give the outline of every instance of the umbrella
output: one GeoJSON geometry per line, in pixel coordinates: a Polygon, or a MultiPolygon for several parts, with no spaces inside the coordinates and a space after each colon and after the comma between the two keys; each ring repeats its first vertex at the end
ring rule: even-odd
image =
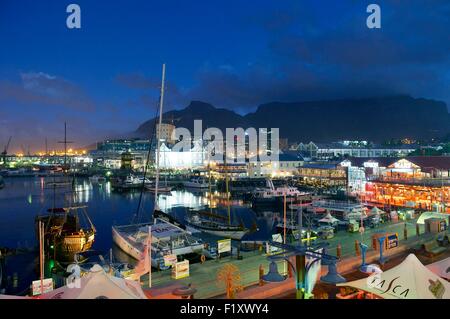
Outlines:
{"type": "Polygon", "coordinates": [[[96,264],[91,268],[89,273],[79,279],[79,285],[65,286],[44,294],[39,297],[41,299],[147,299],[139,283],[137,282],[116,277],[106,273],[102,267],[96,264]]]}
{"type": "Polygon", "coordinates": [[[366,278],[337,285],[338,286],[349,286],[372,293],[386,299],[450,299],[450,284],[435,274],[420,262],[414,254],[409,254],[402,263],[382,273],[374,274],[366,278]]]}

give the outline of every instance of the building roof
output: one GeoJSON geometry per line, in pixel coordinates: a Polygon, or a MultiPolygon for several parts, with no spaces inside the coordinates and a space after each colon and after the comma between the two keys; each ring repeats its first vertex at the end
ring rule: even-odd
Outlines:
{"type": "Polygon", "coordinates": [[[350,157],[346,159],[342,161],[342,162],[346,160],[350,161],[352,166],[359,167],[363,167],[363,164],[367,162],[377,162],[379,167],[386,167],[394,163],[400,159],[402,159],[398,157],[350,157]]]}
{"type": "Polygon", "coordinates": [[[422,169],[429,169],[450,170],[450,156],[410,156],[408,157],[350,157],[346,160],[350,161],[352,166],[359,167],[363,167],[363,164],[370,161],[378,163],[380,167],[387,167],[402,159],[405,159],[418,166],[422,169]]]}
{"type": "Polygon", "coordinates": [[[339,163],[335,162],[316,162],[314,163],[307,163],[301,166],[300,168],[304,168],[319,169],[336,169],[339,163]]]}
{"type": "Polygon", "coordinates": [[[423,169],[426,168],[433,169],[446,170],[450,170],[450,156],[413,156],[409,157],[406,157],[405,159],[419,166],[423,169]]]}
{"type": "Polygon", "coordinates": [[[285,153],[279,154],[279,161],[303,161],[303,158],[297,153],[298,154],[294,154],[290,152],[289,153],[285,153]]]}
{"type": "Polygon", "coordinates": [[[412,149],[414,150],[420,147],[419,146],[419,145],[412,144],[392,145],[370,144],[372,145],[346,145],[341,143],[335,142],[331,142],[333,143],[318,143],[316,144],[319,150],[320,149],[370,149],[374,150],[381,149],[403,149],[408,150],[412,149]]]}

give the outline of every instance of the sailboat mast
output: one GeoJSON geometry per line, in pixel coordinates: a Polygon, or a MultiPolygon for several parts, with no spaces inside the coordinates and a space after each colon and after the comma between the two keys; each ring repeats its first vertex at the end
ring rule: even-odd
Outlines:
{"type": "Polygon", "coordinates": [[[229,193],[229,180],[228,176],[227,159],[227,155],[225,151],[224,165],[225,169],[225,173],[226,191],[227,208],[228,214],[228,220],[230,226],[231,224],[231,214],[230,210],[229,193]]]}
{"type": "Polygon", "coordinates": [[[71,141],[67,141],[67,126],[65,121],[64,123],[64,140],[62,141],[57,142],[63,144],[64,144],[64,166],[63,171],[66,172],[67,172],[67,144],[74,143],[71,141]]]}
{"type": "Polygon", "coordinates": [[[162,75],[161,88],[159,106],[159,122],[158,128],[156,134],[157,140],[156,161],[155,160],[156,166],[156,172],[155,191],[155,195],[154,210],[159,209],[158,206],[158,191],[159,177],[160,167],[159,169],[160,145],[161,143],[160,134],[162,122],[162,113],[164,97],[165,74],[165,64],[163,64],[162,69],[162,75]]]}
{"type": "Polygon", "coordinates": [[[64,122],[64,169],[66,169],[67,157],[67,131],[66,122],[64,122]]]}
{"type": "Polygon", "coordinates": [[[41,221],[38,222],[39,234],[39,245],[40,251],[39,255],[40,261],[40,294],[43,294],[43,289],[44,271],[44,264],[45,260],[44,253],[44,242],[45,238],[44,227],[44,223],[41,221]]]}

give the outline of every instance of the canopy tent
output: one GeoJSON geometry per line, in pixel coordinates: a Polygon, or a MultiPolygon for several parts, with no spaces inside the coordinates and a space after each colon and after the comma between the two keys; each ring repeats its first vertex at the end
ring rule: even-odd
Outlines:
{"type": "Polygon", "coordinates": [[[450,257],[449,257],[445,259],[428,265],[426,267],[431,271],[440,277],[445,279],[450,280],[450,257]]]}
{"type": "Polygon", "coordinates": [[[349,286],[372,293],[386,299],[450,299],[450,284],[432,272],[420,262],[414,254],[410,254],[402,263],[380,274],[374,274],[366,278],[347,283],[337,284],[337,286],[349,286]]]}
{"type": "Polygon", "coordinates": [[[88,274],[80,278],[79,284],[74,287],[65,286],[44,294],[39,297],[41,299],[147,299],[139,283],[134,281],[124,279],[115,277],[106,273],[102,267],[98,265],[94,265],[88,274]]]}
{"type": "Polygon", "coordinates": [[[374,207],[369,211],[369,215],[372,216],[380,216],[381,214],[385,214],[385,212],[377,207],[376,206],[374,207]]]}
{"type": "Polygon", "coordinates": [[[417,224],[425,224],[425,220],[431,218],[443,218],[446,220],[447,226],[449,223],[449,214],[445,214],[436,212],[425,212],[421,214],[417,221],[417,224]]]}
{"type": "Polygon", "coordinates": [[[327,215],[318,221],[320,223],[324,223],[335,224],[339,222],[339,219],[336,218],[331,215],[332,214],[328,212],[327,215]]]}

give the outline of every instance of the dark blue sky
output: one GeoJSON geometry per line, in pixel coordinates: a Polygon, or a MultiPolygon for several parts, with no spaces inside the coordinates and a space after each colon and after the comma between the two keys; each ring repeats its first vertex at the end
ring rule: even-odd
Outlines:
{"type": "Polygon", "coordinates": [[[150,0],[85,1],[0,0],[0,147],[13,134],[12,150],[42,149],[46,135],[52,148],[62,135],[63,121],[67,120],[71,139],[77,141],[77,146],[89,144],[101,138],[133,130],[146,119],[152,117],[157,103],[161,64],[166,62],[168,84],[166,109],[182,108],[192,100],[201,100],[242,113],[253,111],[259,104],[274,101],[293,101],[402,94],[437,99],[450,103],[450,2],[446,0],[373,1],[353,0],[330,1],[322,0],[247,1],[241,0],[154,1],[150,0]],[[382,10],[382,29],[375,30],[366,28],[366,8],[369,3],[378,3],[382,10]],[[81,8],[82,30],[71,30],[66,27],[66,5],[77,2],[81,8]]]}

